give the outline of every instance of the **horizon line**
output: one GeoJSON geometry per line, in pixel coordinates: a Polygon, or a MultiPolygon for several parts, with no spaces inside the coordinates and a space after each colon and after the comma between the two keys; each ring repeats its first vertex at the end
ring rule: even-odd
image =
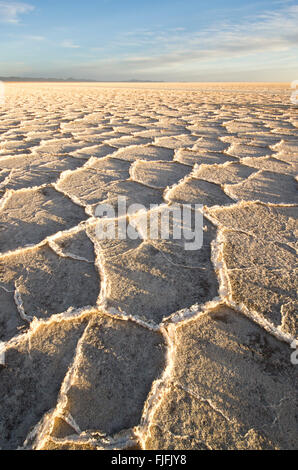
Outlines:
{"type": "Polygon", "coordinates": [[[75,83],[79,83],[83,82],[88,83],[258,83],[262,84],[265,83],[290,84],[291,82],[287,80],[282,81],[270,80],[265,81],[263,80],[246,80],[248,81],[240,80],[233,81],[229,80],[200,80],[196,81],[192,80],[175,80],[177,81],[157,80],[132,79],[126,80],[105,80],[87,79],[83,78],[79,79],[71,78],[71,77],[66,79],[62,78],[58,78],[32,77],[23,77],[13,76],[1,77],[0,75],[0,81],[13,83],[16,82],[40,82],[53,83],[58,82],[75,83]]]}

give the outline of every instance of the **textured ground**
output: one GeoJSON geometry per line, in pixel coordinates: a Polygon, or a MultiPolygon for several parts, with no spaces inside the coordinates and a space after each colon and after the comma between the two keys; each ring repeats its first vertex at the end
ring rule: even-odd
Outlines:
{"type": "Polygon", "coordinates": [[[4,449],[28,448],[39,449],[292,449],[298,447],[297,366],[291,363],[291,344],[298,335],[297,306],[297,208],[298,120],[297,107],[290,104],[290,90],[281,85],[181,85],[7,84],[5,103],[0,109],[0,339],[6,362],[0,367],[0,447],[4,449]],[[185,251],[182,242],[149,239],[138,227],[139,240],[97,240],[95,212],[97,205],[108,201],[114,206],[118,196],[126,196],[129,203],[155,204],[164,212],[172,203],[204,204],[204,244],[199,251],[185,251]]]}

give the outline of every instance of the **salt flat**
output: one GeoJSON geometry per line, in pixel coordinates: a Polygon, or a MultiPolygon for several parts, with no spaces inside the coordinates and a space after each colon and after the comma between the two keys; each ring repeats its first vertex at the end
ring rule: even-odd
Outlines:
{"type": "Polygon", "coordinates": [[[9,449],[294,449],[298,446],[297,367],[294,340],[298,338],[297,305],[297,222],[298,108],[290,103],[290,90],[286,84],[90,83],[10,83],[5,85],[5,102],[0,109],[0,335],[2,364],[0,368],[0,448],[9,449]],[[164,212],[174,204],[203,204],[204,238],[200,250],[186,251],[182,242],[147,237],[136,222],[139,239],[97,239],[96,207],[109,203],[114,208],[120,195],[131,204],[142,204],[151,215],[151,203],[164,212]]]}

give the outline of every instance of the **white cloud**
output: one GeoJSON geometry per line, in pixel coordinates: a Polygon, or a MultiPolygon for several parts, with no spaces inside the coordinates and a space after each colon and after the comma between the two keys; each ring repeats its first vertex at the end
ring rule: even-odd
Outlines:
{"type": "Polygon", "coordinates": [[[42,36],[32,35],[29,35],[25,36],[25,40],[26,39],[33,41],[40,42],[45,41],[46,38],[42,36]]]}
{"type": "Polygon", "coordinates": [[[61,44],[62,47],[67,48],[76,49],[80,48],[80,46],[75,44],[70,40],[64,40],[61,44]]]}
{"type": "Polygon", "coordinates": [[[101,79],[105,77],[113,79],[137,77],[142,78],[173,80],[199,76],[203,71],[210,72],[210,76],[229,70],[239,71],[239,66],[244,64],[246,68],[251,68],[257,77],[257,70],[264,66],[269,61],[274,61],[275,70],[279,73],[280,66],[290,70],[291,66],[297,69],[297,62],[291,64],[285,57],[291,54],[298,58],[298,5],[288,7],[278,11],[268,12],[256,17],[247,18],[243,21],[238,23],[218,23],[197,32],[190,32],[180,28],[156,31],[140,30],[120,35],[111,43],[106,45],[106,58],[100,57],[100,49],[98,53],[99,57],[93,61],[84,62],[73,66],[72,71],[79,74],[101,79]]]}
{"type": "Polygon", "coordinates": [[[0,22],[8,23],[12,23],[15,24],[19,22],[19,16],[34,10],[34,6],[30,5],[26,3],[9,1],[0,1],[0,22]]]}
{"type": "Polygon", "coordinates": [[[289,50],[298,46],[298,32],[297,28],[298,18],[298,7],[292,7],[289,10],[277,13],[270,13],[261,16],[254,21],[246,22],[241,25],[231,26],[227,25],[227,28],[221,31],[215,29],[209,36],[200,34],[191,41],[194,46],[199,46],[196,51],[200,52],[208,51],[212,54],[231,56],[237,55],[237,56],[267,53],[289,50]]]}
{"type": "MultiPolygon", "coordinates": [[[[182,27],[163,29],[160,25],[151,30],[147,28],[142,28],[115,34],[111,40],[107,39],[87,49],[80,46],[73,39],[56,39],[51,41],[45,37],[45,44],[65,49],[63,57],[52,62],[49,71],[49,76],[73,76],[77,78],[91,78],[109,80],[117,80],[135,78],[156,80],[182,80],[229,79],[234,76],[238,79],[254,77],[258,80],[264,79],[288,79],[297,77],[298,67],[298,5],[292,6],[286,5],[286,0],[279,2],[273,0],[274,4],[279,3],[280,9],[273,11],[268,11],[258,16],[248,17],[237,22],[216,22],[197,31],[189,31],[182,27]],[[71,50],[79,50],[72,55],[71,50]],[[83,50],[84,54],[79,53],[83,50]]],[[[26,10],[6,10],[6,21],[17,22],[18,16],[26,10]]],[[[4,2],[0,0],[0,21],[3,20],[3,5],[25,5],[24,3],[4,2]]],[[[59,28],[60,33],[67,38],[68,30],[59,28]]],[[[42,41],[41,37],[32,35],[31,40],[42,41]]]]}
{"type": "Polygon", "coordinates": [[[128,66],[135,64],[145,69],[160,68],[189,62],[212,61],[216,59],[240,57],[256,54],[287,51],[298,46],[298,6],[293,6],[279,12],[269,12],[258,17],[237,25],[231,24],[220,24],[202,31],[191,33],[176,29],[175,34],[170,30],[156,33],[154,39],[149,39],[139,33],[135,37],[131,36],[132,44],[136,44],[139,38],[140,44],[148,46],[148,54],[140,56],[133,54],[123,57],[122,61],[128,66]]]}

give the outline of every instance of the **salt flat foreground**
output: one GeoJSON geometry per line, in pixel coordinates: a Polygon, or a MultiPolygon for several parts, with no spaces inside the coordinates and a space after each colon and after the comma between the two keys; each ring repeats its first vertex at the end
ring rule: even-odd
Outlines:
{"type": "Polygon", "coordinates": [[[0,332],[2,365],[0,369],[0,448],[7,449],[22,447],[37,449],[292,449],[298,447],[297,436],[297,355],[290,345],[297,336],[297,276],[295,272],[297,228],[297,189],[298,123],[297,106],[290,105],[290,91],[284,85],[206,84],[7,84],[5,103],[0,109],[0,332]],[[169,204],[204,204],[204,243],[200,250],[186,251],[182,243],[143,236],[134,240],[100,240],[96,235],[95,207],[105,202],[115,206],[118,196],[125,196],[130,203],[155,204],[165,210],[169,204]]]}

